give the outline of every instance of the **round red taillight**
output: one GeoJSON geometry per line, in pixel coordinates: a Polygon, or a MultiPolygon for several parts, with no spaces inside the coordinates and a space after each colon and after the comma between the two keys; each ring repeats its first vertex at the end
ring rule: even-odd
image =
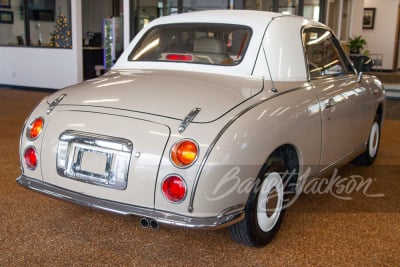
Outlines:
{"type": "Polygon", "coordinates": [[[171,161],[178,167],[187,167],[194,163],[196,160],[198,156],[198,146],[194,141],[190,140],[184,140],[177,142],[172,148],[170,154],[171,161]]]}
{"type": "Polygon", "coordinates": [[[44,119],[41,117],[40,117],[31,122],[31,123],[29,126],[27,133],[28,138],[31,140],[33,140],[37,138],[41,133],[43,129],[44,123],[44,119]]]}
{"type": "Polygon", "coordinates": [[[36,151],[34,147],[29,147],[25,150],[24,155],[24,157],[25,163],[28,168],[32,170],[36,169],[38,162],[38,157],[36,151]]]}
{"type": "Polygon", "coordinates": [[[176,175],[172,175],[164,179],[162,183],[162,191],[165,198],[170,201],[175,203],[183,201],[186,195],[187,188],[186,187],[185,181],[181,177],[176,175]]]}

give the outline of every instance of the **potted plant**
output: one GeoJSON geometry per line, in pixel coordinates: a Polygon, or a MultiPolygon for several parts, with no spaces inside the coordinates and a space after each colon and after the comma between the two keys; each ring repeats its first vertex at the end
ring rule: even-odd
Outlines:
{"type": "Polygon", "coordinates": [[[361,37],[361,35],[350,38],[349,37],[348,43],[349,49],[351,54],[361,54],[361,52],[367,44],[366,40],[361,37]]]}

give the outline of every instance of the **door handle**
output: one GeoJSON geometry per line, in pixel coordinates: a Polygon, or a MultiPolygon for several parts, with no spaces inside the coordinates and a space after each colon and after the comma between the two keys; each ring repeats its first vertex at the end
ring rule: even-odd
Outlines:
{"type": "Polygon", "coordinates": [[[337,102],[333,99],[335,98],[329,98],[328,102],[325,104],[325,108],[328,109],[326,108],[331,108],[335,106],[336,106],[337,102]]]}

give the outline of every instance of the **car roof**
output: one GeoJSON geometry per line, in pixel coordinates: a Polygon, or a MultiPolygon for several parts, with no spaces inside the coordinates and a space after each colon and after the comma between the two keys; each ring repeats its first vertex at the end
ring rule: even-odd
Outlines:
{"type": "Polygon", "coordinates": [[[174,23],[205,22],[220,23],[235,24],[246,25],[254,28],[262,22],[264,23],[269,21],[274,18],[279,17],[288,16],[280,13],[269,12],[265,11],[245,10],[208,10],[206,11],[199,11],[161,17],[153,21],[157,23],[174,23]]]}
{"type": "MultiPolygon", "coordinates": [[[[317,22],[297,16],[264,11],[246,10],[209,10],[205,11],[198,11],[161,17],[152,21],[139,32],[114,66],[113,69],[174,69],[234,75],[250,76],[253,72],[254,65],[258,56],[264,35],[269,25],[275,20],[280,26],[278,32],[275,32],[275,37],[271,36],[273,40],[281,39],[282,34],[282,30],[297,24],[296,29],[307,25],[320,26],[324,26],[317,22]],[[176,24],[179,23],[212,23],[231,24],[247,26],[252,29],[252,36],[245,56],[242,62],[235,66],[223,66],[195,64],[188,64],[184,65],[170,62],[136,62],[128,60],[129,54],[148,30],[159,25],[176,24]]],[[[294,46],[293,40],[300,38],[300,34],[294,34],[297,36],[292,38],[288,45],[294,46]]],[[[290,34],[285,30],[286,35],[290,34]]],[[[298,40],[299,44],[300,45],[301,40],[298,40]]]]}

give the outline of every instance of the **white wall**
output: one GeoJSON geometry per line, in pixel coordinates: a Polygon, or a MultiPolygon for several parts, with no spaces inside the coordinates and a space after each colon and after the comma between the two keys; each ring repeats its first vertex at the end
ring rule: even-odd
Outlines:
{"type": "Polygon", "coordinates": [[[395,41],[397,26],[398,10],[399,4],[399,0],[365,0],[364,5],[365,8],[376,8],[376,13],[374,29],[366,29],[362,30],[362,36],[366,39],[370,53],[383,53],[383,64],[382,68],[389,70],[393,69],[393,60],[395,53],[395,41]]]}
{"type": "Polygon", "coordinates": [[[0,53],[1,57],[0,64],[0,84],[7,84],[21,86],[37,87],[53,89],[59,89],[83,80],[82,65],[82,27],[81,0],[71,0],[71,11],[72,15],[71,22],[73,49],[38,48],[20,47],[0,47],[0,53]]]}

